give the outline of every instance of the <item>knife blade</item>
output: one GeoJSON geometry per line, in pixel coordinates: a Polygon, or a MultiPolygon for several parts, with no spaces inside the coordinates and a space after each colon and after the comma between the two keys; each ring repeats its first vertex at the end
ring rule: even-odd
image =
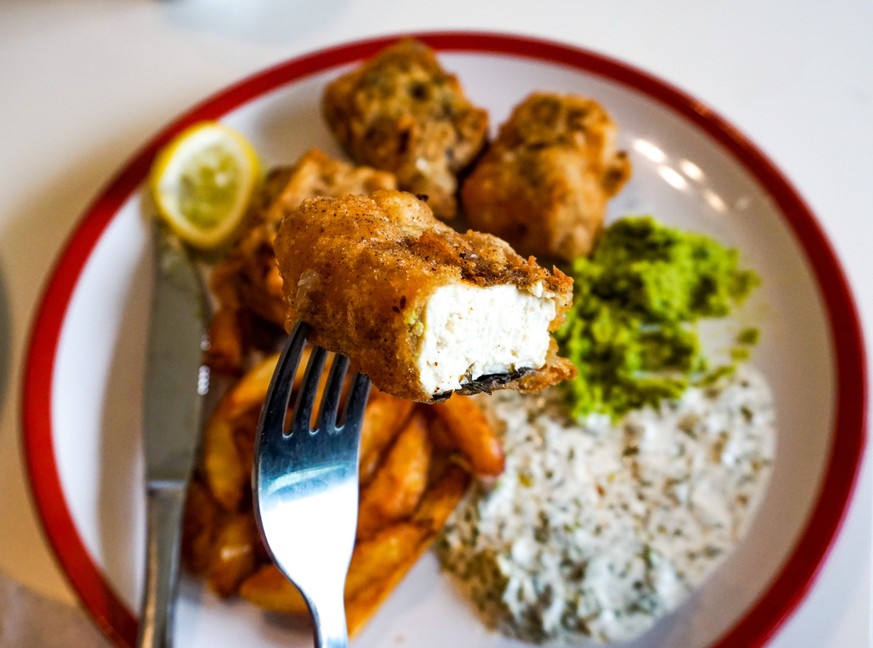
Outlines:
{"type": "Polygon", "coordinates": [[[157,222],[153,227],[154,283],[151,305],[144,393],[143,428],[147,506],[147,539],[145,587],[143,592],[137,646],[144,648],[168,647],[172,645],[173,608],[178,590],[178,577],[180,534],[186,492],[195,459],[201,425],[202,402],[208,389],[209,375],[202,362],[209,312],[209,304],[201,276],[192,260],[181,246],[166,236],[157,222]]]}

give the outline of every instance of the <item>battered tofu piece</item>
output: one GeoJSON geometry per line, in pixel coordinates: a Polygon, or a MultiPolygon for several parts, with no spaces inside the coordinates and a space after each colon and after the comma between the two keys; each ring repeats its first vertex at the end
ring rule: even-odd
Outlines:
{"type": "Polygon", "coordinates": [[[572,299],[572,280],[558,270],[549,271],[515,253],[507,243],[491,235],[470,231],[462,235],[435,218],[427,203],[407,192],[379,191],[368,197],[318,198],[305,201],[285,216],[276,239],[276,253],[289,307],[287,328],[299,319],[312,325],[311,342],[347,356],[380,390],[399,397],[425,402],[443,399],[455,391],[470,393],[508,387],[532,393],[576,374],[572,363],[556,355],[557,346],[550,333],[560,325],[572,299]]]}
{"type": "Polygon", "coordinates": [[[228,254],[214,269],[211,282],[213,290],[223,304],[233,309],[247,309],[267,321],[283,326],[286,314],[281,277],[276,263],[273,245],[279,223],[286,212],[297,207],[304,198],[319,196],[340,196],[350,194],[366,194],[378,189],[395,189],[397,184],[393,174],[368,167],[359,167],[332,158],[320,150],[312,149],[305,153],[293,166],[277,168],[269,173],[248,217],[241,234],[228,254]]]}
{"type": "Polygon", "coordinates": [[[464,183],[462,190],[462,201],[469,224],[475,229],[489,232],[507,240],[519,253],[569,261],[590,252],[602,228],[608,199],[615,195],[630,176],[630,162],[625,152],[616,150],[617,127],[603,108],[595,101],[577,96],[538,92],[530,95],[516,107],[507,121],[501,126],[498,137],[464,183]]]}
{"type": "Polygon", "coordinates": [[[405,39],[383,50],[373,58],[327,86],[322,101],[323,114],[331,130],[356,162],[396,173],[400,189],[427,196],[435,215],[443,219],[452,219],[457,213],[457,175],[473,161],[485,144],[489,126],[487,111],[471,105],[456,77],[442,69],[433,51],[418,41],[405,39]]]}

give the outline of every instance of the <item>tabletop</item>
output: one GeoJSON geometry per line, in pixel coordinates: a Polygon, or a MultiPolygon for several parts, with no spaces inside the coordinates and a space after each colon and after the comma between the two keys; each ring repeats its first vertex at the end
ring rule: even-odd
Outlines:
{"type": "MultiPolygon", "coordinates": [[[[51,599],[74,603],[75,597],[54,561],[34,513],[21,457],[20,411],[22,364],[34,307],[55,258],[89,202],[137,147],[175,116],[204,97],[253,72],[299,54],[358,38],[425,30],[481,30],[548,38],[608,55],[649,72],[691,94],[722,115],[763,150],[797,188],[818,218],[841,260],[854,291],[867,339],[873,338],[873,297],[868,278],[873,275],[873,221],[863,200],[873,171],[873,37],[873,1],[851,0],[830,3],[789,0],[665,0],[661,2],[576,0],[404,2],[400,0],[336,0],[318,3],[293,0],[1,0],[0,5],[0,211],[0,512],[0,571],[51,599]]],[[[870,543],[873,490],[868,456],[843,528],[809,594],[772,640],[771,646],[849,647],[870,645],[871,577],[870,543]]]]}

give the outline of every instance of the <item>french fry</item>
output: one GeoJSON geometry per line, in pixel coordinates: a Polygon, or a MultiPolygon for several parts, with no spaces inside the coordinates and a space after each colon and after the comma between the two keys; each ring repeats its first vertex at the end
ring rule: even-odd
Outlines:
{"type": "Polygon", "coordinates": [[[266,292],[278,302],[284,304],[283,281],[278,265],[272,265],[268,273],[265,278],[265,284],[266,292]]]}
{"type": "Polygon", "coordinates": [[[453,396],[444,402],[431,406],[431,410],[445,425],[445,429],[461,452],[469,460],[473,474],[483,476],[496,476],[504,471],[505,459],[501,441],[486,419],[484,414],[475,401],[468,397],[453,396]]]}
{"type": "Polygon", "coordinates": [[[427,527],[434,537],[441,531],[445,523],[467,491],[471,478],[469,472],[454,464],[447,464],[444,472],[436,478],[423,497],[420,504],[412,518],[413,522],[418,525],[427,527]]]}
{"type": "Polygon", "coordinates": [[[256,364],[243,375],[237,383],[233,385],[225,397],[227,401],[227,416],[233,420],[248,410],[256,407],[260,408],[264,402],[270,382],[278,361],[279,354],[271,354],[256,364]]]}
{"type": "Polygon", "coordinates": [[[194,574],[201,575],[205,573],[209,565],[215,535],[217,528],[220,508],[205,485],[195,479],[189,485],[183,519],[182,560],[186,567],[194,574]]]}
{"type": "MultiPolygon", "coordinates": [[[[235,418],[252,408],[260,408],[265,401],[269,386],[279,358],[279,353],[268,355],[246,372],[230,390],[227,396],[229,400],[228,416],[235,418]]],[[[292,388],[296,390],[301,386],[305,373],[305,369],[311,353],[311,347],[305,346],[302,353],[294,379],[292,388]]],[[[327,377],[323,375],[317,396],[317,402],[320,398],[327,377]]]]}
{"type": "MultiPolygon", "coordinates": [[[[459,447],[475,469],[483,472],[502,467],[502,452],[499,442],[476,404],[457,397],[452,407],[435,406],[428,417],[423,407],[414,410],[414,404],[376,392],[368,406],[364,424],[371,426],[361,440],[371,466],[370,481],[362,486],[358,536],[348,574],[345,594],[348,625],[352,634],[361,629],[435,538],[469,485],[470,475],[449,459],[447,453],[459,447]]],[[[274,565],[258,569],[260,545],[253,519],[245,507],[257,413],[265,397],[276,360],[272,355],[248,371],[220,402],[207,427],[202,467],[209,488],[204,501],[233,514],[212,513],[212,519],[192,519],[190,524],[201,523],[202,531],[191,539],[198,544],[193,563],[204,569],[203,553],[210,555],[204,571],[210,586],[223,596],[237,594],[265,609],[290,614],[307,614],[307,607],[301,595],[274,565]]]]}
{"type": "MultiPolygon", "coordinates": [[[[357,634],[430,545],[466,491],[471,476],[457,465],[448,464],[445,470],[437,476],[423,496],[417,509],[410,519],[390,525],[376,532],[374,536],[356,544],[348,571],[344,594],[348,627],[351,635],[357,634]]],[[[305,601],[295,586],[285,578],[275,565],[270,564],[261,568],[244,580],[239,589],[240,596],[266,610],[287,614],[306,615],[308,611],[305,601]]]]}
{"type": "Polygon", "coordinates": [[[409,516],[414,512],[427,485],[432,449],[427,423],[423,413],[415,412],[407,421],[370,482],[362,489],[359,508],[357,531],[357,538],[368,538],[381,528],[393,522],[409,516]]]}
{"type": "Polygon", "coordinates": [[[425,494],[417,512],[410,521],[398,523],[380,530],[372,539],[359,542],[355,548],[347,576],[345,593],[347,624],[351,634],[356,634],[374,614],[383,602],[428,548],[465,492],[469,481],[469,475],[458,466],[450,466],[425,494]]]}
{"type": "Polygon", "coordinates": [[[308,615],[308,606],[297,588],[281,572],[274,564],[268,564],[258,570],[242,582],[239,589],[239,595],[243,598],[268,611],[297,615],[308,615]]]}
{"type": "Polygon", "coordinates": [[[362,424],[360,443],[360,466],[359,477],[362,485],[368,483],[373,476],[386,448],[389,447],[413,409],[415,403],[388,395],[373,388],[370,399],[366,407],[362,424]]]}
{"type": "Polygon", "coordinates": [[[204,432],[202,462],[205,478],[213,497],[227,511],[233,512],[237,511],[243,499],[244,490],[249,482],[251,467],[242,465],[234,438],[234,428],[233,421],[229,415],[230,407],[225,397],[219,403],[211,416],[204,432]]]}
{"type": "Polygon", "coordinates": [[[237,374],[242,372],[244,361],[244,346],[242,338],[242,333],[236,310],[222,306],[213,315],[209,324],[209,347],[205,355],[206,364],[213,370],[220,373],[237,374]]]}
{"type": "MultiPolygon", "coordinates": [[[[258,423],[260,415],[260,409],[252,409],[236,419],[234,422],[234,442],[236,447],[238,460],[243,467],[245,467],[250,475],[254,460],[254,449],[258,428],[258,423]]],[[[245,490],[243,500],[248,501],[250,494],[250,484],[242,485],[245,490]]]]}
{"type": "Polygon", "coordinates": [[[435,452],[443,454],[451,453],[458,450],[457,444],[448,430],[446,423],[440,418],[432,415],[429,416],[428,425],[432,442],[435,452]]]}
{"type": "MultiPolygon", "coordinates": [[[[344,594],[349,635],[355,635],[375,612],[381,603],[417,559],[426,545],[428,531],[426,527],[408,523],[401,523],[382,530],[374,538],[356,545],[349,568],[344,594]]],[[[308,615],[308,608],[300,592],[273,564],[262,568],[243,582],[239,591],[240,596],[266,610],[287,614],[308,615]]]]}
{"type": "Polygon", "coordinates": [[[225,517],[217,532],[207,573],[207,579],[211,587],[223,598],[235,594],[240,583],[254,571],[260,540],[253,518],[247,514],[233,514],[225,517]]]}
{"type": "Polygon", "coordinates": [[[351,635],[356,633],[373,615],[381,604],[417,560],[427,545],[429,534],[425,527],[406,522],[402,522],[381,530],[372,538],[357,544],[353,553],[346,582],[345,595],[347,624],[351,635]]]}
{"type": "Polygon", "coordinates": [[[272,354],[259,362],[243,375],[220,399],[206,427],[204,434],[202,463],[208,484],[213,495],[226,511],[237,511],[249,487],[252,450],[258,413],[265,399],[278,358],[278,354],[272,354]],[[242,440],[237,432],[241,429],[246,432],[242,440]]]}

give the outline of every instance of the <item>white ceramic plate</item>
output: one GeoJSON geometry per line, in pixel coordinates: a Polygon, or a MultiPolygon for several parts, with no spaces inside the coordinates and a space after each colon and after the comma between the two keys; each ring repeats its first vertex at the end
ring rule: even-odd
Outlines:
{"type": "MultiPolygon", "coordinates": [[[[668,223],[708,233],[741,249],[745,260],[763,276],[763,284],[743,314],[763,330],[763,339],[753,359],[773,384],[779,420],[778,453],[770,488],[746,541],[697,594],[644,638],[645,646],[749,645],[764,642],[801,600],[835,536],[850,497],[864,442],[865,378],[861,333],[852,298],[838,263],[812,215],[789,184],[752,144],[700,103],[648,75],[592,53],[540,41],[500,35],[455,33],[419,35],[439,51],[445,67],[457,72],[474,102],[490,109],[493,124],[501,123],[513,105],[535,88],[580,93],[600,100],[620,125],[620,144],[632,155],[634,178],[610,206],[610,216],[651,212],[668,223]]],[[[277,66],[221,92],[172,123],[133,158],[89,209],[60,257],[46,290],[34,324],[24,388],[25,447],[33,488],[47,534],[72,583],[96,621],[120,646],[133,643],[143,562],[144,506],[140,444],[141,391],[150,273],[147,229],[138,194],[155,151],[181,128],[201,119],[221,119],[249,136],[267,164],[287,163],[313,145],[341,154],[320,118],[318,103],[325,82],[394,39],[379,39],[330,49],[277,66]]],[[[484,629],[439,573],[433,556],[425,556],[355,642],[358,648],[406,644],[426,648],[450,645],[476,648],[521,646],[484,629]]],[[[307,625],[263,614],[245,602],[221,602],[195,582],[185,579],[177,618],[177,646],[311,646],[307,625]]]]}

